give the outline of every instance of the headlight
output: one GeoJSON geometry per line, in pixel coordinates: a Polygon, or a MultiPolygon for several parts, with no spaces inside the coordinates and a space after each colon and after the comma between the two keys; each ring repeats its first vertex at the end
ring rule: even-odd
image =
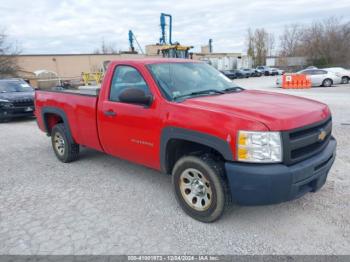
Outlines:
{"type": "Polygon", "coordinates": [[[282,149],[281,136],[280,132],[265,132],[243,131],[238,131],[237,148],[237,160],[245,162],[270,163],[282,162],[282,149]]]}

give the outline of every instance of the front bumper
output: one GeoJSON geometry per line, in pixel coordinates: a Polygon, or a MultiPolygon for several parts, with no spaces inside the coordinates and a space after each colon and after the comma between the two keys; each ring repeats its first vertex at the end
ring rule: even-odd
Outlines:
{"type": "Polygon", "coordinates": [[[34,106],[29,106],[27,107],[18,107],[4,108],[0,108],[0,119],[13,118],[17,117],[34,116],[34,106]]]}
{"type": "Polygon", "coordinates": [[[326,180],[329,171],[335,159],[336,151],[336,140],[332,137],[326,148],[318,154],[310,158],[296,164],[289,166],[281,164],[259,164],[237,163],[229,162],[225,163],[225,167],[233,200],[238,204],[245,205],[259,205],[279,203],[300,197],[308,192],[315,192],[323,186],[326,180]]]}

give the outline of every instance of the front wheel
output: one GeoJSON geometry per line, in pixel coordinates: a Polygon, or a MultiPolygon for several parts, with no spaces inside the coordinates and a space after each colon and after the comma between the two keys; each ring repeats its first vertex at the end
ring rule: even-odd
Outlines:
{"type": "Polygon", "coordinates": [[[60,124],[55,125],[52,130],[51,135],[52,146],[56,156],[60,161],[66,163],[71,162],[77,159],[79,155],[79,145],[75,143],[70,141],[68,138],[68,132],[64,124],[60,123],[60,124]]]}
{"type": "Polygon", "coordinates": [[[184,211],[193,218],[202,222],[213,222],[221,217],[224,211],[224,209],[229,198],[227,193],[223,170],[222,166],[209,155],[204,155],[199,157],[195,156],[185,156],[178,160],[173,169],[172,178],[175,194],[178,202],[184,211]]]}
{"type": "Polygon", "coordinates": [[[327,87],[331,87],[333,83],[331,79],[326,79],[322,82],[322,86],[327,87]]]}

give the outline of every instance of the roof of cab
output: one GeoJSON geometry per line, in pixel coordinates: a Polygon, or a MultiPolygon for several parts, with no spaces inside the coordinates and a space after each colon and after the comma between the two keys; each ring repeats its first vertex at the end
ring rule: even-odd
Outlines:
{"type": "Polygon", "coordinates": [[[189,59],[171,58],[134,58],[132,59],[124,59],[112,60],[111,63],[112,64],[128,63],[133,64],[149,64],[168,63],[188,63],[193,62],[197,63],[201,61],[189,59]]]}

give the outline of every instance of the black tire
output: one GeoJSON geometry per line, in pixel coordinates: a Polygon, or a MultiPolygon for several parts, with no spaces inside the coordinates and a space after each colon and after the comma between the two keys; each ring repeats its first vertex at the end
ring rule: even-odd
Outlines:
{"type": "Polygon", "coordinates": [[[341,83],[344,84],[348,84],[349,82],[349,77],[345,76],[343,76],[341,80],[341,83]]]}
{"type": "Polygon", "coordinates": [[[51,135],[52,146],[56,156],[61,162],[68,163],[77,160],[79,156],[79,145],[73,142],[73,144],[68,137],[68,133],[64,124],[60,123],[60,124],[55,125],[52,130],[51,135]],[[59,149],[57,145],[58,141],[57,142],[58,138],[62,143],[63,140],[63,149],[61,148],[59,149]]]}
{"type": "Polygon", "coordinates": [[[322,86],[325,87],[331,87],[333,85],[333,81],[332,80],[328,78],[329,79],[324,79],[322,83],[322,86]]]}
{"type": "MultiPolygon", "coordinates": [[[[199,221],[207,223],[215,221],[221,217],[225,208],[230,201],[230,196],[226,181],[224,174],[224,170],[223,166],[219,161],[215,161],[213,157],[208,154],[205,154],[201,156],[184,156],[177,161],[173,169],[172,176],[172,180],[176,198],[179,204],[186,214],[199,221]],[[199,171],[199,174],[203,175],[205,182],[204,190],[210,190],[210,197],[208,203],[208,207],[204,210],[197,210],[194,204],[193,200],[199,198],[198,205],[204,206],[203,201],[204,199],[192,192],[186,193],[187,188],[183,191],[181,184],[185,183],[183,175],[186,174],[187,170],[191,170],[189,173],[193,170],[199,171]],[[188,203],[190,198],[192,198],[192,206],[188,203]],[[186,201],[184,194],[189,194],[186,201]]],[[[204,195],[208,199],[207,194],[208,196],[209,191],[204,191],[204,195]]],[[[193,187],[193,182],[189,181],[187,184],[193,187]]]]}

